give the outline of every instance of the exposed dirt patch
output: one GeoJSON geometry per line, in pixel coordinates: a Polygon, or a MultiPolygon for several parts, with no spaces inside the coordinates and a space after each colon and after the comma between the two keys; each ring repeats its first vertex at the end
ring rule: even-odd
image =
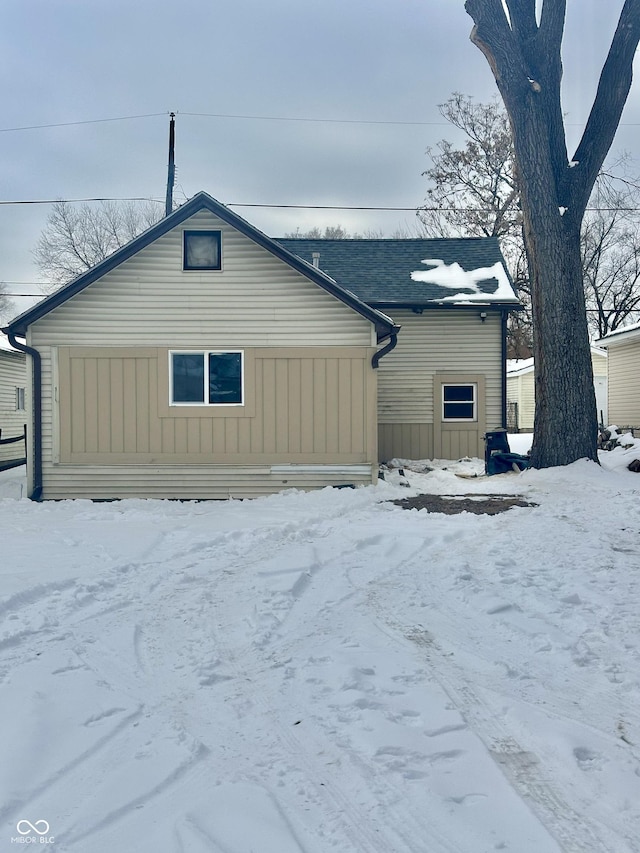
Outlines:
{"type": "Polygon", "coordinates": [[[514,506],[527,507],[537,506],[537,504],[526,501],[521,496],[507,495],[473,495],[443,496],[427,494],[423,494],[418,496],[392,501],[392,503],[405,509],[424,509],[430,512],[448,514],[456,514],[464,512],[493,515],[504,512],[514,506]]]}

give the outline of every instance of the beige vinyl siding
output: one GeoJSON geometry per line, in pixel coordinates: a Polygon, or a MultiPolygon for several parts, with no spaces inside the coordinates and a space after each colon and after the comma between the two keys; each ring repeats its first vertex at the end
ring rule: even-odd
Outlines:
{"type": "Polygon", "coordinates": [[[486,430],[502,426],[502,352],[500,315],[489,312],[483,323],[477,310],[442,309],[416,314],[409,310],[393,310],[393,318],[402,327],[396,348],[380,361],[378,392],[379,453],[381,459],[401,458],[426,459],[442,454],[444,458],[458,458],[462,456],[484,456],[483,434],[486,430]],[[474,382],[478,377],[482,385],[481,411],[478,422],[471,424],[464,423],[441,425],[441,380],[474,382]]]}
{"type": "MultiPolygon", "coordinates": [[[[51,428],[43,435],[45,464],[45,498],[83,494],[87,496],[226,497],[277,491],[287,485],[308,488],[329,483],[371,483],[375,476],[377,440],[375,425],[376,393],[375,373],[370,363],[374,348],[257,348],[244,351],[252,367],[245,378],[245,392],[251,415],[245,418],[242,407],[168,407],[168,348],[118,348],[58,347],[58,380],[55,385],[60,411],[59,450],[51,428]],[[231,465],[238,476],[230,476],[231,465]]],[[[49,395],[44,403],[46,423],[52,424],[56,408],[49,395]]],[[[50,372],[51,355],[44,360],[50,372]]]]}
{"type": "Polygon", "coordinates": [[[592,350],[591,359],[594,376],[607,376],[607,354],[605,353],[600,354],[592,350]]]}
{"type": "Polygon", "coordinates": [[[28,342],[41,353],[43,377],[43,494],[45,498],[150,496],[155,497],[202,497],[253,496],[292,486],[308,488],[331,484],[372,482],[375,476],[377,437],[375,429],[376,377],[370,362],[376,344],[373,323],[205,210],[187,220],[29,327],[28,342]],[[244,350],[252,373],[253,398],[240,410],[179,411],[168,405],[168,350],[244,350]],[[222,271],[182,271],[182,231],[209,228],[222,231],[222,271]],[[288,462],[298,465],[282,472],[288,462]]]}
{"type": "Polygon", "coordinates": [[[329,485],[370,485],[377,474],[377,466],[363,464],[346,466],[298,465],[283,466],[255,465],[212,466],[174,465],[130,465],[94,466],[83,464],[61,466],[46,477],[43,499],[47,500],[78,498],[105,500],[135,498],[206,500],[235,498],[240,499],[272,494],[291,488],[307,490],[323,488],[329,485]]]}
{"type": "Polygon", "coordinates": [[[608,417],[609,423],[622,427],[629,427],[640,428],[640,339],[608,346],[608,417]]]}
{"type": "MultiPolygon", "coordinates": [[[[27,377],[26,358],[24,354],[0,349],[0,438],[7,439],[23,435],[28,416],[28,408],[21,410],[16,410],[16,388],[25,388],[25,407],[29,407],[29,396],[27,384],[27,377]]],[[[0,464],[4,463],[17,458],[23,458],[25,454],[24,441],[7,445],[0,445],[0,464]]]]}
{"type": "Polygon", "coordinates": [[[204,210],[163,236],[33,325],[31,339],[36,349],[44,345],[144,345],[161,346],[173,340],[182,348],[209,342],[221,349],[242,346],[370,346],[375,343],[373,325],[366,319],[264,249],[204,210]],[[182,231],[199,228],[214,228],[222,231],[222,271],[182,272],[182,231]]]}
{"type": "Polygon", "coordinates": [[[518,428],[520,432],[530,432],[533,430],[535,410],[535,397],[534,372],[533,369],[516,376],[507,376],[507,402],[516,402],[518,405],[518,428]]]}

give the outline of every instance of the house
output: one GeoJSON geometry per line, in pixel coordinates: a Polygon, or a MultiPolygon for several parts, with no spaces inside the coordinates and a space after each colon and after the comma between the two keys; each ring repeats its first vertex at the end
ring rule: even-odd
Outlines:
{"type": "Polygon", "coordinates": [[[395,342],[399,327],[381,311],[371,308],[324,273],[282,247],[207,194],[202,192],[110,257],[13,320],[5,330],[13,346],[28,354],[33,378],[33,407],[28,474],[29,495],[34,499],[155,497],[196,499],[256,496],[294,487],[309,488],[331,485],[369,484],[377,480],[378,458],[376,418],[378,364],[395,342]]]}
{"type": "MultiPolygon", "coordinates": [[[[515,432],[532,432],[534,427],[535,401],[534,358],[527,359],[511,360],[507,363],[507,401],[508,413],[507,420],[509,430],[515,432]]],[[[597,346],[591,345],[591,356],[598,422],[606,424],[608,416],[607,407],[607,352],[597,346]]]]}
{"type": "Polygon", "coordinates": [[[598,346],[606,348],[608,354],[607,365],[608,389],[608,423],[616,425],[620,428],[630,428],[640,431],[640,323],[617,329],[598,341],[598,346]]]}
{"type": "Polygon", "coordinates": [[[422,459],[484,456],[484,433],[506,424],[506,328],[508,313],[519,308],[496,238],[469,238],[465,239],[402,239],[346,240],[278,239],[281,245],[321,269],[371,307],[389,313],[401,328],[396,347],[380,361],[378,381],[378,434],[380,459],[422,459]]]}
{"type": "Polygon", "coordinates": [[[26,408],[26,395],[27,379],[26,356],[12,347],[5,336],[0,334],[0,471],[24,462],[25,455],[24,432],[27,417],[26,408]]]}
{"type": "Polygon", "coordinates": [[[152,497],[163,498],[251,497],[284,489],[375,483],[379,460],[395,457],[429,458],[484,454],[483,432],[504,424],[506,400],[505,346],[507,313],[518,306],[496,240],[409,240],[279,241],[268,237],[206,193],[201,193],[110,257],[14,320],[6,329],[13,345],[29,354],[33,375],[33,437],[28,469],[30,495],[35,499],[152,497]]]}

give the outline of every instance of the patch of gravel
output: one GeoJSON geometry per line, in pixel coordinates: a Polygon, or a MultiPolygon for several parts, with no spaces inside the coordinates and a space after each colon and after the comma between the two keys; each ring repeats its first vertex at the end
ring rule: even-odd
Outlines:
{"type": "Polygon", "coordinates": [[[458,514],[464,512],[493,515],[506,511],[514,506],[525,507],[533,507],[538,505],[527,501],[520,496],[508,495],[474,495],[444,496],[428,494],[423,494],[418,496],[395,500],[390,502],[404,509],[423,509],[428,512],[448,514],[458,514]]]}

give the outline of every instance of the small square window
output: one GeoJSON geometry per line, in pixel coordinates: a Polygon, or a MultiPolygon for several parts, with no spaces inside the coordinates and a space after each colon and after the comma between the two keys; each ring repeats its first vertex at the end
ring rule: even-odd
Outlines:
{"type": "Polygon", "coordinates": [[[183,269],[189,271],[196,270],[221,270],[221,231],[184,231],[183,258],[183,269]]]}
{"type": "Polygon", "coordinates": [[[477,420],[477,386],[475,382],[468,384],[447,384],[442,386],[443,394],[443,403],[442,416],[444,421],[473,421],[477,420]]]}

